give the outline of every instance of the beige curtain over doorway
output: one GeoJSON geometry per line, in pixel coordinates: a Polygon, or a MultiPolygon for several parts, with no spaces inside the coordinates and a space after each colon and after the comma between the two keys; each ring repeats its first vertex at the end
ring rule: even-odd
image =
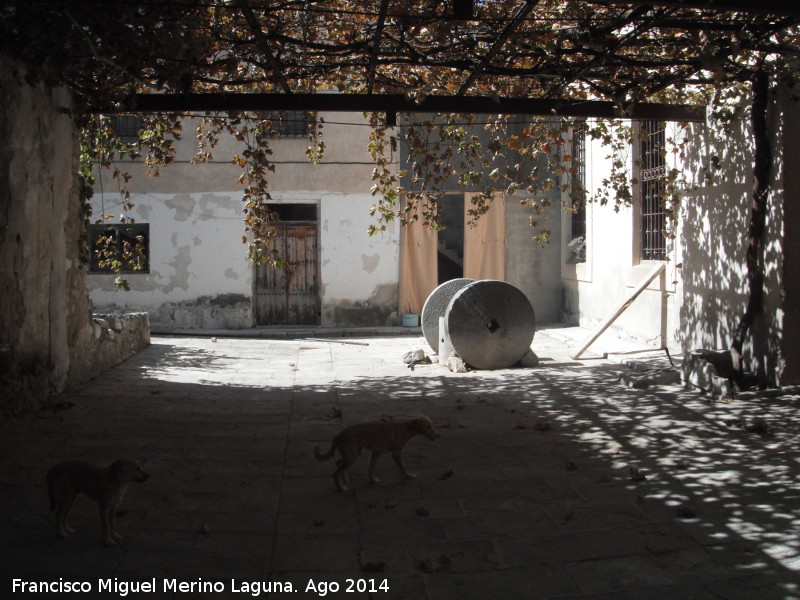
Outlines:
{"type": "Polygon", "coordinates": [[[505,204],[502,194],[497,195],[492,201],[489,211],[480,217],[474,227],[469,225],[469,216],[467,212],[472,205],[471,199],[478,194],[466,192],[464,204],[465,210],[464,255],[463,277],[477,280],[484,279],[505,280],[505,251],[506,247],[505,232],[505,204]]]}
{"type": "Polygon", "coordinates": [[[437,251],[438,236],[436,231],[423,227],[422,222],[418,221],[400,228],[400,269],[399,314],[412,313],[421,314],[423,306],[428,296],[438,286],[438,274],[437,251]]]}

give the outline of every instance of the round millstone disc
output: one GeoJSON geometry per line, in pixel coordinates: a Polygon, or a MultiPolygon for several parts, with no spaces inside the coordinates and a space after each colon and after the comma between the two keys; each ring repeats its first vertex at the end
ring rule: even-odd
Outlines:
{"type": "Polygon", "coordinates": [[[421,324],[422,332],[428,344],[434,351],[438,353],[440,336],[439,325],[439,318],[444,317],[448,306],[451,300],[456,293],[475,280],[468,278],[458,278],[443,283],[433,290],[425,301],[421,315],[421,324]]]}
{"type": "Polygon", "coordinates": [[[529,350],[535,333],[535,316],[533,308],[524,293],[511,284],[496,280],[480,280],[467,285],[454,295],[445,313],[445,325],[454,351],[468,364],[478,369],[494,369],[510,367],[519,361],[529,350]]]}

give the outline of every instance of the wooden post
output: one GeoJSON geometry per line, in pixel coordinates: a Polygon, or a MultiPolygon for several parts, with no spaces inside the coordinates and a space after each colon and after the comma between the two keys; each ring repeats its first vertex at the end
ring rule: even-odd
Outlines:
{"type": "Polygon", "coordinates": [[[574,353],[569,356],[576,361],[600,335],[620,316],[647,287],[654,279],[666,270],[666,263],[660,263],[654,270],[627,298],[610,316],[603,321],[579,348],[574,353]]]}

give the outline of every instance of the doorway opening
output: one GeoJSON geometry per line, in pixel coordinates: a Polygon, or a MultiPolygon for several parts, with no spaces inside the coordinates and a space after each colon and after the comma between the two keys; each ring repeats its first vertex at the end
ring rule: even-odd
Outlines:
{"type": "Polygon", "coordinates": [[[460,194],[446,194],[440,202],[440,212],[442,229],[438,233],[437,252],[438,274],[438,283],[441,284],[447,281],[463,277],[464,263],[464,193],[460,194]]]}
{"type": "Polygon", "coordinates": [[[255,265],[255,320],[257,326],[270,325],[319,325],[321,317],[321,306],[319,276],[319,258],[318,205],[309,203],[277,204],[269,206],[281,219],[273,225],[276,232],[271,245],[285,261],[280,269],[269,265],[255,265]]]}

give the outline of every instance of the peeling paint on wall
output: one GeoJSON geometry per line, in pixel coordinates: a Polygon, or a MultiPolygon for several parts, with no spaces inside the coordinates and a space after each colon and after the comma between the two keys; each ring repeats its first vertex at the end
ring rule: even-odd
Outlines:
{"type": "MultiPolygon", "coordinates": [[[[253,327],[249,301],[226,315],[199,299],[234,293],[252,296],[255,270],[246,257],[246,246],[242,244],[242,191],[232,187],[241,172],[233,163],[193,166],[181,161],[171,166],[167,177],[154,180],[135,170],[142,166],[135,162],[128,165],[136,175],[129,185],[138,218],[147,206],[147,218],[152,224],[150,242],[150,273],[128,275],[132,290],[123,294],[109,285],[114,279],[98,274],[89,274],[90,293],[97,309],[119,304],[127,310],[148,311],[152,327],[253,327]]],[[[395,222],[381,236],[369,237],[366,232],[372,221],[368,211],[375,199],[368,191],[371,168],[367,162],[350,167],[301,164],[282,166],[270,181],[275,203],[310,203],[318,206],[319,231],[318,284],[322,306],[332,303],[320,324],[333,327],[356,323],[368,326],[382,325],[395,317],[399,266],[399,228],[395,222]],[[388,298],[374,291],[383,284],[392,289],[388,298]]],[[[334,133],[335,125],[325,133],[332,136],[325,156],[352,159],[354,148],[367,148],[353,138],[364,139],[363,128],[346,127],[334,133]]],[[[304,143],[276,139],[276,152],[280,151],[282,160],[296,150],[302,159],[304,143]]],[[[114,204],[114,194],[96,195],[92,201],[94,206],[114,204]]],[[[191,156],[194,146],[183,139],[178,150],[181,159],[191,156]]],[[[231,145],[228,149],[235,153],[236,141],[223,136],[220,143],[231,145]]],[[[351,115],[360,123],[362,115],[351,115]]]]}
{"type": "Polygon", "coordinates": [[[191,263],[191,252],[189,246],[182,246],[177,248],[177,252],[174,261],[167,263],[174,268],[174,273],[170,276],[168,284],[163,287],[163,292],[168,293],[177,288],[185,290],[189,290],[189,266],[191,263]]]}
{"type": "Polygon", "coordinates": [[[367,255],[363,254],[361,256],[362,260],[363,270],[369,273],[373,272],[379,264],[380,260],[380,254],[367,255]]]}
{"type": "Polygon", "coordinates": [[[179,194],[170,199],[165,200],[165,206],[174,212],[174,219],[179,222],[188,220],[192,213],[192,207],[194,203],[188,194],[179,194]]]}
{"type": "MultiPolygon", "coordinates": [[[[132,202],[137,208],[137,218],[141,218],[141,208],[146,207],[151,222],[150,255],[150,273],[126,273],[132,291],[122,292],[114,286],[114,277],[108,274],[90,273],[88,277],[89,290],[96,309],[103,311],[119,310],[149,312],[152,324],[157,324],[160,313],[170,320],[168,327],[177,327],[169,310],[161,311],[161,307],[179,303],[195,302],[197,298],[236,293],[250,297],[252,264],[248,262],[241,240],[242,223],[238,208],[240,191],[227,194],[163,194],[149,192],[144,194],[132,194],[132,202]],[[203,219],[197,215],[202,210],[215,215],[212,219],[203,219]]],[[[195,315],[188,317],[189,311],[188,305],[181,305],[181,318],[193,327],[205,327],[196,315],[206,311],[212,320],[207,326],[218,327],[220,319],[201,306],[195,315]]],[[[238,315],[230,320],[238,327],[249,326],[249,301],[244,309],[246,316],[238,315]]],[[[92,198],[95,203],[105,202],[105,207],[114,201],[113,195],[92,198]]]]}
{"type": "Polygon", "coordinates": [[[151,220],[150,218],[152,210],[152,207],[147,205],[140,206],[136,206],[136,211],[139,216],[139,220],[142,222],[150,222],[151,220]]]}

